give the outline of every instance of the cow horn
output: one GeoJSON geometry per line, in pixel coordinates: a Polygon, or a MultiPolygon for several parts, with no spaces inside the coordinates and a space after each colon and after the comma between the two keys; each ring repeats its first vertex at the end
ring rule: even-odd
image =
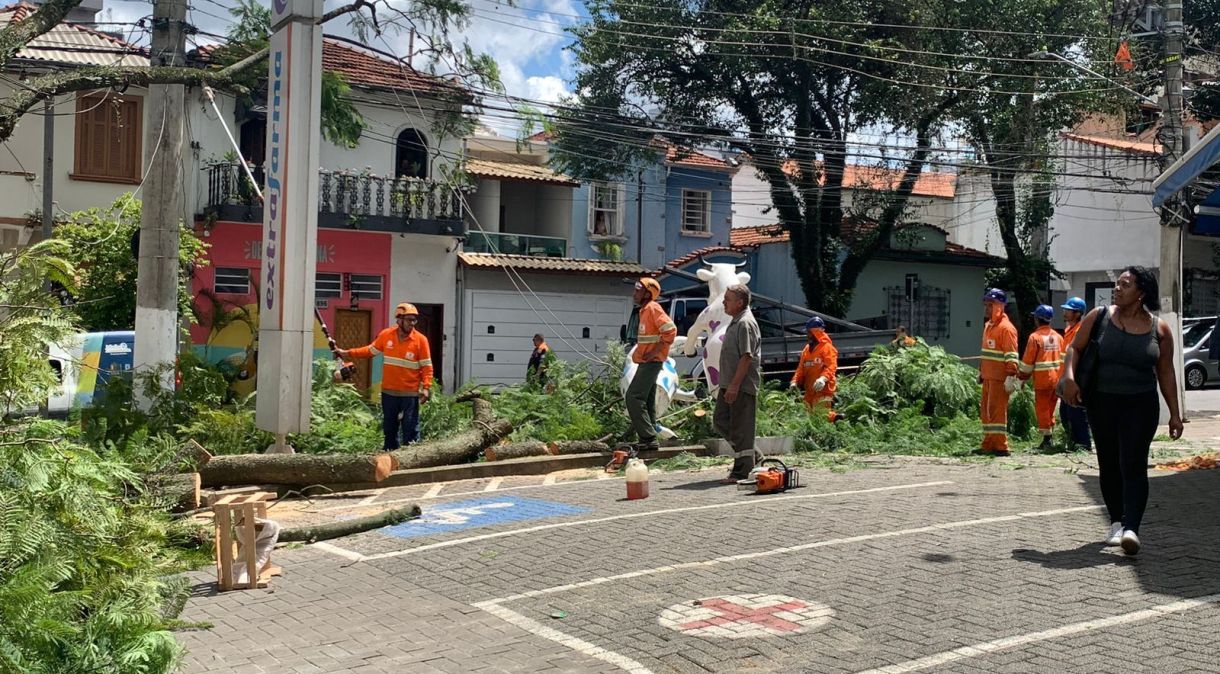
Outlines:
{"type": "Polygon", "coordinates": [[[748,260],[743,260],[740,262],[735,264],[735,268],[739,269],[743,267],[748,265],[748,260]]]}
{"type": "Polygon", "coordinates": [[[698,253],[697,256],[700,263],[705,266],[710,266],[710,264],[706,262],[704,258],[702,253],[698,253]]]}

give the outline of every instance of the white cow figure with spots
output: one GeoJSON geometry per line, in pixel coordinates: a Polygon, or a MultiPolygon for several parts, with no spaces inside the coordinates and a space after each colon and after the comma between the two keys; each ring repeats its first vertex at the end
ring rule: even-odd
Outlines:
{"type": "MultiPolygon", "coordinates": [[[[692,402],[697,399],[696,394],[691,391],[678,388],[679,379],[674,358],[667,358],[657,378],[656,387],[656,413],[658,418],[663,415],[672,401],[692,402]]],[[[637,364],[632,361],[631,355],[637,347],[633,347],[627,354],[627,358],[620,381],[620,391],[625,394],[638,369],[637,364]]],[[[676,433],[658,422],[656,426],[657,438],[664,440],[676,437],[676,433]]],[[[683,347],[684,337],[678,336],[675,340],[672,348],[677,349],[683,347]]]]}
{"type": "Polygon", "coordinates": [[[702,357],[710,397],[715,399],[720,384],[719,359],[726,331],[731,318],[724,308],[724,296],[727,288],[738,283],[747,284],[751,278],[750,273],[737,270],[747,263],[709,263],[700,256],[700,262],[706,266],[696,272],[697,276],[709,286],[708,305],[700,314],[687,332],[683,352],[687,357],[694,356],[699,348],[699,336],[706,331],[707,336],[702,349],[702,357]]]}

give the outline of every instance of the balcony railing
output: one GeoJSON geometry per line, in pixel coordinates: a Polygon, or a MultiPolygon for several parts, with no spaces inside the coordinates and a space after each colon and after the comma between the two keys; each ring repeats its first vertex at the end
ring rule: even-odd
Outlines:
{"type": "Polygon", "coordinates": [[[470,252],[512,254],[554,257],[564,257],[567,252],[567,239],[558,237],[492,232],[469,232],[463,249],[470,252]]]}
{"type": "MultiPolygon", "coordinates": [[[[319,169],[319,226],[325,227],[462,236],[465,230],[463,219],[463,201],[457,191],[449,185],[424,179],[403,177],[394,178],[362,173],[319,169]]],[[[208,201],[204,209],[220,219],[254,222],[262,222],[262,205],[240,165],[235,163],[219,163],[207,167],[208,201]]],[[[252,169],[255,179],[266,184],[262,166],[252,169]]]]}

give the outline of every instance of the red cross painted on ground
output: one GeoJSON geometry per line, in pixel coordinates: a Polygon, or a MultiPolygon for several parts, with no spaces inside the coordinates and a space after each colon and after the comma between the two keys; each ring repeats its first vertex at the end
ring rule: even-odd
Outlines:
{"type": "Polygon", "coordinates": [[[706,619],[693,621],[678,625],[679,630],[687,630],[738,623],[758,624],[773,630],[783,632],[795,632],[803,629],[802,625],[774,616],[775,613],[807,608],[808,604],[798,601],[792,601],[773,605],[754,608],[719,598],[710,598],[702,601],[699,607],[710,609],[721,615],[706,619]]]}

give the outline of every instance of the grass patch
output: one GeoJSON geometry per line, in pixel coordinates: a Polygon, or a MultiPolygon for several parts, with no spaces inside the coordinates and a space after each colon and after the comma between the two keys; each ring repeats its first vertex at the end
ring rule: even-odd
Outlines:
{"type": "Polygon", "coordinates": [[[648,465],[650,471],[674,472],[681,471],[696,471],[732,463],[732,458],[723,456],[701,457],[689,452],[683,452],[673,457],[655,460],[648,465]]]}

